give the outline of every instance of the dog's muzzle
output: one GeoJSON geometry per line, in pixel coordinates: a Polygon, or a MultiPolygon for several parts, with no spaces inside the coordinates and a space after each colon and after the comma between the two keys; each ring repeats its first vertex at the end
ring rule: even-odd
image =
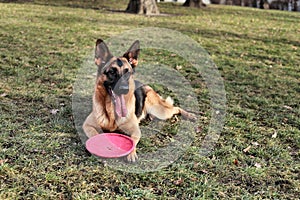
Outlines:
{"type": "Polygon", "coordinates": [[[127,94],[129,91],[129,85],[128,81],[124,81],[120,80],[115,86],[113,90],[115,93],[115,94],[120,95],[127,94]]]}
{"type": "Polygon", "coordinates": [[[129,91],[129,79],[131,74],[130,73],[127,73],[123,74],[114,86],[113,91],[118,95],[127,94],[129,91]]]}

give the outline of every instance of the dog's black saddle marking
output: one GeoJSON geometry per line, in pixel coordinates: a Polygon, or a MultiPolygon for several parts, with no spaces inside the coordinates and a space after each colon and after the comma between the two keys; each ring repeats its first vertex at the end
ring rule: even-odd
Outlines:
{"type": "Polygon", "coordinates": [[[145,102],[146,95],[143,85],[144,87],[144,84],[140,82],[135,80],[135,90],[134,94],[136,99],[135,106],[135,115],[138,117],[140,117],[142,114],[145,102]]]}

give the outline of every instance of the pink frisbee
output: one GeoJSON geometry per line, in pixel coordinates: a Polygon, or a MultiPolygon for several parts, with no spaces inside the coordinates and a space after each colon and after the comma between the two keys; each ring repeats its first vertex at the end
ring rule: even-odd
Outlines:
{"type": "Polygon", "coordinates": [[[121,134],[113,133],[104,133],[96,135],[90,138],[86,141],[86,147],[89,152],[97,156],[105,158],[115,158],[125,156],[129,154],[134,148],[134,144],[133,140],[129,137],[121,134]]]}

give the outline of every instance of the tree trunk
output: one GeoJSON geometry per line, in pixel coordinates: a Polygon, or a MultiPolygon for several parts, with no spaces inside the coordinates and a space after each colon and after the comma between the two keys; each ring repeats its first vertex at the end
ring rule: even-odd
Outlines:
{"type": "Polygon", "coordinates": [[[183,5],[183,6],[188,7],[195,7],[197,8],[204,7],[207,5],[203,3],[202,0],[186,0],[184,4],[183,5]]]}
{"type": "MultiPolygon", "coordinates": [[[[294,0],[293,3],[292,7],[292,11],[298,11],[298,5],[297,1],[300,1],[300,0],[294,0]]],[[[299,11],[300,11],[300,10],[299,9],[299,11]]]]}
{"type": "Polygon", "coordinates": [[[127,7],[126,12],[138,14],[152,15],[159,14],[159,11],[155,0],[130,0],[130,1],[127,7]]]}

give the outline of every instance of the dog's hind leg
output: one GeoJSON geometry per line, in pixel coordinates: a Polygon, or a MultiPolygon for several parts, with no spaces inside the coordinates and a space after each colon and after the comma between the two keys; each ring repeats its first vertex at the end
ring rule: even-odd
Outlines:
{"type": "Polygon", "coordinates": [[[161,98],[152,88],[148,87],[147,88],[145,104],[146,112],[149,114],[153,115],[159,119],[164,120],[171,118],[173,115],[180,114],[186,119],[194,121],[195,119],[196,121],[196,116],[193,114],[186,111],[179,107],[174,106],[173,104],[173,100],[169,97],[166,99],[161,98]]]}

